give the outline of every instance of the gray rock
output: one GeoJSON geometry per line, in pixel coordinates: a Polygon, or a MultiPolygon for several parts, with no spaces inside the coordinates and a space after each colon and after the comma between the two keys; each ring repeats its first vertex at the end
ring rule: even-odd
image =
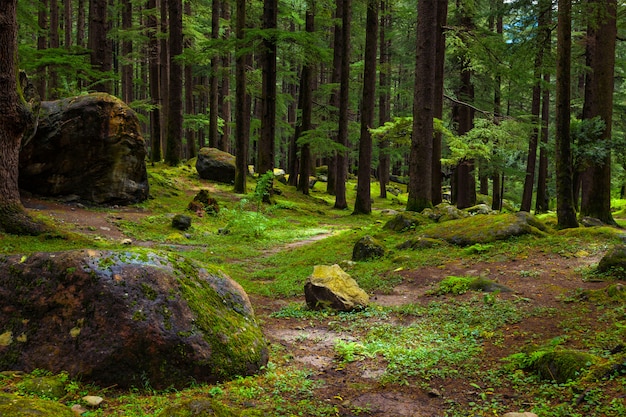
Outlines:
{"type": "Polygon", "coordinates": [[[82,250],[53,253],[36,253],[24,257],[20,255],[0,257],[0,321],[4,337],[0,355],[0,367],[28,372],[37,369],[44,369],[56,373],[67,371],[69,375],[104,386],[142,387],[147,383],[156,388],[181,387],[193,382],[212,382],[255,373],[268,362],[267,344],[257,323],[247,295],[239,285],[219,271],[209,271],[172,253],[158,253],[146,250],[116,252],[110,251],[82,250]]]}
{"type": "Polygon", "coordinates": [[[464,211],[472,215],[483,214],[481,215],[492,214],[498,213],[497,212],[493,210],[486,204],[480,204],[464,209],[464,211]]]}
{"type": "Polygon", "coordinates": [[[385,253],[384,247],[376,240],[370,236],[365,236],[360,239],[356,243],[353,249],[353,253],[352,258],[353,261],[365,261],[383,257],[385,253]]]}
{"type": "Polygon", "coordinates": [[[82,397],[82,399],[88,406],[93,407],[97,407],[103,402],[103,398],[99,396],[96,396],[89,395],[82,397]]]}
{"type": "Polygon", "coordinates": [[[581,224],[585,227],[598,227],[605,226],[605,224],[599,219],[591,217],[583,217],[580,221],[581,224]]]}
{"type": "Polygon", "coordinates": [[[76,194],[81,200],[97,204],[133,204],[147,199],[149,188],[145,163],[146,144],[141,134],[137,116],[126,104],[113,96],[103,93],[96,93],[56,101],[42,102],[38,127],[32,139],[24,143],[20,152],[19,169],[19,187],[38,195],[58,197],[76,194]]]}
{"type": "Polygon", "coordinates": [[[317,310],[317,309],[330,308],[341,311],[350,311],[359,308],[366,307],[369,303],[369,296],[360,288],[355,280],[336,264],[331,266],[321,265],[314,267],[314,271],[307,279],[304,289],[306,302],[309,308],[317,310]]]}
{"type": "Polygon", "coordinates": [[[597,271],[601,273],[610,273],[615,275],[619,278],[622,279],[626,278],[626,245],[619,244],[613,247],[603,256],[598,265],[597,271]]]}
{"type": "Polygon", "coordinates": [[[235,179],[235,156],[215,148],[201,148],[198,152],[196,163],[196,169],[200,177],[204,179],[225,183],[233,183],[235,179]]]}
{"type": "Polygon", "coordinates": [[[397,249],[425,249],[443,245],[447,244],[444,240],[434,239],[423,237],[417,237],[419,238],[410,239],[396,246],[397,249]]]}
{"type": "Polygon", "coordinates": [[[191,226],[192,221],[191,217],[183,214],[177,214],[173,217],[172,222],[172,227],[179,230],[184,231],[188,230],[191,226]]]}
{"type": "Polygon", "coordinates": [[[386,230],[390,230],[398,232],[402,232],[416,228],[418,226],[426,224],[431,222],[426,217],[417,213],[406,212],[398,214],[392,219],[387,222],[382,228],[386,230]]]}

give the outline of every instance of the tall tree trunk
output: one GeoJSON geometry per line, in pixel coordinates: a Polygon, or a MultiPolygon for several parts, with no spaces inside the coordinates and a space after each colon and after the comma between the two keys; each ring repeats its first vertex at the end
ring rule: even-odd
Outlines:
{"type": "Polygon", "coordinates": [[[237,42],[236,65],[236,87],[235,120],[236,160],[236,171],[234,187],[235,192],[241,194],[246,193],[246,183],[248,169],[249,123],[250,116],[249,107],[249,99],[246,92],[246,69],[247,55],[242,52],[245,50],[244,39],[244,31],[246,23],[246,0],[236,0],[236,34],[237,42]]]}
{"type": "Polygon", "coordinates": [[[351,5],[351,0],[337,0],[342,2],[342,17],[341,76],[339,97],[338,144],[345,149],[338,151],[336,160],[337,164],[336,170],[335,201],[334,208],[339,209],[343,209],[347,208],[346,192],[346,185],[348,161],[348,155],[347,151],[348,143],[348,128],[349,92],[351,41],[350,35],[352,14],[351,5]]]}
{"type": "Polygon", "coordinates": [[[418,0],[416,65],[413,116],[413,132],[410,153],[407,210],[420,212],[425,209],[432,206],[432,177],[433,141],[434,92],[437,36],[437,0],[418,0]]]}
{"type": "Polygon", "coordinates": [[[108,4],[107,0],[90,0],[88,34],[88,47],[91,51],[91,64],[93,68],[99,71],[103,74],[92,80],[93,88],[97,91],[112,93],[112,84],[109,79],[112,68],[112,45],[111,41],[108,37],[108,4]]]}
{"type": "Polygon", "coordinates": [[[534,126],[530,137],[526,168],[526,172],[522,200],[520,210],[530,212],[531,208],[535,176],[537,148],[541,125],[540,120],[541,102],[542,88],[541,84],[543,76],[543,60],[545,45],[549,43],[550,39],[549,21],[546,20],[550,13],[547,9],[552,7],[551,3],[546,4],[546,0],[542,0],[538,7],[538,24],[540,32],[537,38],[537,51],[534,64],[535,70],[534,76],[535,82],[532,91],[532,99],[531,110],[534,126]]]}
{"type": "MultiPolygon", "coordinates": [[[[333,30],[333,60],[331,78],[331,83],[338,86],[341,80],[342,58],[342,47],[343,43],[342,38],[343,1],[337,0],[335,11],[335,24],[333,30]]],[[[328,159],[328,179],[326,192],[330,195],[335,195],[337,182],[338,170],[338,165],[337,160],[338,156],[338,152],[334,151],[328,159]]],[[[329,104],[334,110],[333,114],[338,120],[339,100],[339,89],[334,87],[329,99],[329,104]]],[[[339,142],[338,133],[336,133],[334,138],[335,142],[339,142]]]]}
{"type": "MultiPolygon", "coordinates": [[[[437,29],[436,50],[435,73],[434,96],[434,108],[433,117],[441,120],[443,117],[443,100],[445,56],[445,27],[447,23],[448,4],[448,0],[438,0],[437,5],[437,29]]],[[[439,132],[434,134],[432,157],[432,204],[436,205],[442,202],[442,186],[443,180],[441,159],[442,155],[442,133],[439,132]]]]}
{"type": "MultiPolygon", "coordinates": [[[[299,106],[301,110],[301,119],[298,131],[302,133],[312,129],[311,116],[312,118],[312,89],[314,69],[315,65],[308,60],[303,67],[301,77],[301,81],[299,95],[299,106]]],[[[311,171],[311,153],[309,143],[302,145],[300,149],[299,178],[298,189],[305,195],[309,195],[309,178],[311,171]]],[[[306,18],[305,29],[307,33],[314,33],[314,11],[309,7],[306,12],[306,18]]]]}
{"type": "MultiPolygon", "coordinates": [[[[224,122],[223,130],[218,148],[226,152],[230,152],[231,120],[231,94],[230,90],[231,58],[231,54],[229,50],[221,56],[221,71],[220,73],[222,81],[221,88],[221,115],[224,122]]],[[[230,21],[231,15],[231,2],[228,1],[223,3],[221,10],[222,14],[222,18],[226,21],[230,21]]],[[[223,32],[223,40],[230,40],[230,25],[226,25],[223,32]]]]}
{"type": "MultiPolygon", "coordinates": [[[[583,109],[583,119],[598,117],[604,121],[605,128],[599,141],[610,142],[612,132],[612,121],[615,59],[615,46],[617,35],[616,15],[617,11],[617,5],[616,0],[594,0],[590,2],[593,17],[589,21],[586,50],[587,60],[587,65],[591,70],[586,74],[585,91],[585,99],[583,109]]],[[[602,161],[591,166],[583,176],[581,208],[581,215],[597,218],[606,224],[617,225],[611,214],[610,204],[611,200],[611,159],[610,153],[602,161]]]]}
{"type": "MultiPolygon", "coordinates": [[[[263,44],[262,67],[263,69],[261,98],[262,102],[262,112],[260,136],[258,142],[258,152],[257,169],[258,173],[262,175],[269,171],[273,171],[274,165],[274,155],[276,123],[276,61],[277,45],[275,35],[267,32],[262,43],[263,44]]],[[[264,0],[263,21],[263,28],[269,32],[276,29],[277,25],[277,18],[278,4],[277,0],[264,0]]]]}
{"type": "Polygon", "coordinates": [[[169,25],[168,14],[168,0],[157,0],[160,5],[160,46],[159,50],[160,56],[159,62],[160,64],[160,77],[161,113],[161,138],[167,138],[167,131],[169,111],[169,91],[170,69],[170,55],[168,39],[169,35],[168,30],[169,25]]]}
{"type": "MultiPolygon", "coordinates": [[[[41,54],[48,46],[48,0],[41,0],[38,12],[38,25],[40,29],[37,38],[37,49],[41,54]]],[[[48,76],[47,75],[47,66],[42,65],[37,68],[35,85],[41,100],[46,100],[48,92],[47,83],[48,76]]]]}
{"type": "Polygon", "coordinates": [[[150,158],[152,162],[159,162],[162,158],[161,129],[161,120],[160,79],[159,74],[160,70],[159,55],[159,41],[156,36],[157,32],[157,0],[147,0],[147,8],[151,11],[147,18],[147,25],[146,30],[148,39],[149,83],[150,96],[152,108],[150,111],[150,131],[151,151],[150,158]]]}
{"type": "Polygon", "coordinates": [[[556,111],[556,182],[557,204],[557,220],[559,228],[573,228],[578,227],[576,216],[573,192],[572,154],[571,150],[570,117],[571,35],[571,0],[558,0],[557,50],[556,111]]]}
{"type": "Polygon", "coordinates": [[[85,0],[77,0],[77,11],[76,34],[76,45],[80,47],[85,47],[85,23],[86,19],[85,6],[85,0]]]}
{"type": "Polygon", "coordinates": [[[548,87],[550,84],[550,74],[547,70],[544,74],[544,87],[542,100],[541,141],[541,145],[539,153],[539,161],[535,213],[546,213],[549,209],[549,198],[547,194],[548,162],[548,149],[547,151],[548,142],[550,110],[550,91],[548,87]]]}
{"type": "Polygon", "coordinates": [[[366,38],[364,64],[363,84],[360,137],[359,144],[358,178],[354,214],[371,214],[371,184],[372,150],[373,146],[371,134],[369,129],[374,127],[376,82],[377,40],[379,22],[378,18],[379,0],[368,0],[366,20],[366,38]]]}
{"type": "MultiPolygon", "coordinates": [[[[504,174],[495,169],[492,175],[492,210],[501,211],[503,197],[502,193],[504,184],[504,174]]],[[[498,74],[495,78],[494,105],[494,113],[497,118],[501,113],[501,91],[502,77],[498,74]]],[[[497,0],[497,5],[496,32],[502,39],[503,31],[503,12],[504,4],[502,0],[497,0]]],[[[498,146],[496,142],[493,147],[498,146]]],[[[482,178],[481,180],[481,188],[482,186],[482,178]]]]}
{"type": "Polygon", "coordinates": [[[19,153],[22,138],[29,125],[35,122],[31,111],[27,106],[17,78],[17,23],[16,0],[4,0],[0,9],[0,231],[8,233],[35,235],[46,231],[43,225],[37,223],[32,220],[22,205],[18,185],[18,175],[19,153]]]}
{"type": "Polygon", "coordinates": [[[166,149],[165,160],[168,165],[175,166],[180,163],[182,151],[183,119],[183,108],[182,104],[183,86],[183,68],[179,58],[183,51],[182,14],[182,0],[169,0],[168,4],[169,18],[170,80],[169,81],[169,101],[167,123],[166,149]]]}
{"type": "MultiPolygon", "coordinates": [[[[184,89],[185,99],[185,110],[186,114],[196,114],[194,107],[194,96],[193,94],[195,85],[194,84],[195,79],[193,78],[192,63],[187,62],[184,67],[184,81],[185,85],[184,89]]],[[[196,145],[195,132],[192,128],[185,129],[186,149],[186,158],[189,159],[196,157],[196,145]]],[[[192,13],[191,5],[188,1],[184,3],[184,14],[191,17],[192,13]]],[[[190,49],[193,47],[191,37],[189,37],[184,40],[184,46],[190,49]]]]}
{"type": "MultiPolygon", "coordinates": [[[[133,70],[134,70],[132,62],[133,42],[126,36],[122,42],[121,50],[122,56],[121,78],[122,84],[122,100],[127,103],[134,101],[133,87],[133,70]]],[[[129,31],[132,27],[132,4],[131,0],[123,0],[122,5],[122,29],[129,31]]]]}
{"type": "MultiPolygon", "coordinates": [[[[387,36],[387,32],[391,27],[391,6],[389,0],[380,0],[380,7],[380,56],[379,60],[380,64],[379,81],[380,88],[379,93],[379,125],[382,126],[390,120],[390,52],[391,42],[387,36]]],[[[379,163],[378,172],[380,187],[380,192],[379,196],[383,199],[387,197],[386,187],[389,182],[390,166],[390,156],[389,152],[390,140],[384,139],[379,142],[379,163]]]]}
{"type": "MultiPolygon", "coordinates": [[[[50,10],[49,44],[50,48],[58,49],[60,46],[59,23],[60,25],[59,14],[59,5],[58,0],[49,0],[50,10]]],[[[59,96],[59,86],[58,73],[56,69],[56,65],[53,64],[49,69],[48,76],[48,92],[50,100],[56,100],[59,96]]]]}
{"type": "MultiPolygon", "coordinates": [[[[209,147],[218,148],[219,133],[218,124],[218,115],[219,111],[218,102],[219,54],[216,52],[211,59],[211,69],[209,79],[209,147]]],[[[220,7],[220,0],[212,0],[211,23],[211,37],[215,42],[219,37],[220,7]]]]}
{"type": "Polygon", "coordinates": [[[72,6],[72,2],[67,0],[63,2],[64,4],[64,45],[65,49],[69,50],[72,44],[73,22],[73,17],[72,15],[73,11],[72,6]]]}

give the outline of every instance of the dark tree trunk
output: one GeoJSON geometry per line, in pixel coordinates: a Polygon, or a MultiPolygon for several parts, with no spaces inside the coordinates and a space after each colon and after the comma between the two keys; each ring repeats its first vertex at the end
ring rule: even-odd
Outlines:
{"type": "MultiPolygon", "coordinates": [[[[269,171],[273,171],[274,165],[274,154],[276,122],[276,61],[277,45],[275,35],[266,34],[263,40],[263,52],[262,63],[263,71],[261,92],[262,106],[261,129],[258,144],[258,154],[257,169],[258,173],[262,175],[269,171]]],[[[263,28],[269,32],[277,28],[277,16],[278,4],[277,0],[264,0],[263,23],[263,28]]]]}
{"type": "Polygon", "coordinates": [[[76,42],[77,46],[81,47],[85,47],[85,23],[86,19],[85,6],[85,0],[77,0],[77,12],[76,35],[76,42]]]}
{"type": "Polygon", "coordinates": [[[433,142],[434,93],[436,57],[436,48],[438,35],[437,28],[437,0],[418,0],[417,42],[413,119],[413,131],[410,154],[407,210],[419,212],[432,206],[432,176],[433,142]]]}
{"type": "Polygon", "coordinates": [[[371,214],[371,184],[372,150],[373,146],[371,134],[369,129],[374,127],[376,81],[377,39],[379,22],[378,18],[379,0],[368,0],[366,20],[366,38],[364,64],[363,85],[359,150],[358,175],[357,190],[354,210],[353,214],[371,214]]]}
{"type": "Polygon", "coordinates": [[[160,47],[159,49],[160,57],[159,61],[160,65],[160,74],[161,116],[161,138],[167,138],[167,131],[169,112],[169,97],[170,61],[170,55],[168,39],[169,36],[168,31],[169,22],[168,17],[168,0],[157,0],[160,5],[160,47]]]}
{"type": "MultiPolygon", "coordinates": [[[[492,196],[492,210],[501,211],[502,207],[502,191],[504,184],[504,176],[501,172],[495,171],[492,176],[493,187],[492,196]]],[[[500,75],[495,76],[494,103],[494,113],[497,118],[501,113],[501,89],[502,79],[500,75]]],[[[497,0],[497,7],[496,32],[502,39],[503,29],[503,0],[497,0]]],[[[494,146],[498,146],[497,142],[494,146]]]]}
{"type": "MultiPolygon", "coordinates": [[[[41,0],[38,13],[38,25],[40,29],[37,38],[37,50],[41,52],[47,48],[48,44],[48,0],[41,0]]],[[[36,74],[36,80],[35,85],[41,100],[47,100],[47,95],[48,91],[47,84],[47,66],[42,65],[38,67],[36,74]]]]}
{"type": "Polygon", "coordinates": [[[234,189],[236,193],[242,194],[246,193],[246,183],[248,168],[249,124],[250,115],[249,108],[249,101],[246,91],[246,68],[247,56],[241,51],[245,48],[244,41],[244,31],[246,23],[246,0],[237,0],[236,5],[236,33],[237,43],[236,66],[236,88],[235,121],[236,159],[236,171],[234,189]]]}
{"type": "Polygon", "coordinates": [[[152,162],[160,162],[162,157],[160,104],[160,81],[159,72],[160,68],[159,57],[159,42],[156,36],[157,26],[156,8],[157,4],[156,0],[148,0],[147,7],[151,12],[147,17],[147,25],[146,30],[148,38],[149,86],[152,108],[150,112],[150,133],[151,151],[150,158],[152,162]]]}
{"type": "Polygon", "coordinates": [[[183,42],[182,23],[183,19],[182,6],[182,0],[169,0],[168,4],[169,18],[170,80],[169,81],[169,101],[167,123],[166,149],[165,160],[168,165],[175,166],[179,164],[181,160],[182,149],[183,121],[183,107],[182,103],[183,87],[183,66],[178,58],[183,53],[183,42]]]}
{"type": "MultiPolygon", "coordinates": [[[[387,36],[387,32],[391,27],[391,13],[389,0],[380,0],[381,13],[380,22],[380,56],[379,60],[380,64],[379,81],[380,88],[379,95],[379,125],[382,126],[390,120],[390,51],[391,43],[387,36]]],[[[389,182],[390,166],[390,156],[389,151],[390,141],[384,138],[379,144],[379,164],[378,171],[380,187],[380,198],[387,198],[386,186],[389,182]]]]}
{"type": "MultiPolygon", "coordinates": [[[[448,0],[438,0],[437,5],[437,29],[436,50],[435,73],[434,98],[434,109],[433,118],[443,119],[443,98],[444,78],[445,56],[445,27],[447,23],[448,4],[448,0]]],[[[432,204],[436,205],[442,202],[442,184],[443,180],[441,163],[442,151],[442,133],[436,133],[433,140],[432,169],[432,204]]]]}
{"type": "Polygon", "coordinates": [[[559,228],[574,228],[578,226],[573,195],[573,184],[572,161],[570,126],[570,107],[571,45],[571,0],[558,0],[557,52],[556,108],[556,182],[557,204],[557,220],[559,228]]]}
{"type": "Polygon", "coordinates": [[[107,0],[90,0],[88,33],[88,47],[91,51],[91,64],[93,68],[104,73],[96,79],[92,80],[93,88],[97,91],[112,93],[112,84],[109,79],[112,68],[112,46],[111,41],[108,37],[108,19],[107,0]]]}
{"type": "Polygon", "coordinates": [[[547,19],[549,12],[548,8],[551,8],[551,3],[546,4],[543,0],[538,7],[538,24],[540,31],[537,41],[537,51],[535,59],[535,74],[534,72],[535,83],[532,90],[532,97],[531,110],[534,126],[530,137],[526,168],[526,172],[522,200],[520,210],[530,212],[531,208],[536,168],[536,159],[539,135],[540,135],[540,117],[542,88],[541,84],[543,71],[543,58],[546,45],[550,40],[550,35],[549,22],[547,19]]]}
{"type": "Polygon", "coordinates": [[[64,47],[69,50],[72,44],[73,23],[72,10],[73,12],[72,6],[72,2],[66,0],[62,3],[64,3],[64,47]]]}
{"type": "MultiPolygon", "coordinates": [[[[339,145],[347,149],[348,145],[348,130],[349,90],[351,43],[350,33],[352,13],[351,6],[351,0],[337,0],[342,2],[342,19],[341,76],[339,98],[339,102],[338,141],[339,145]]],[[[337,158],[335,194],[335,201],[334,208],[339,209],[343,209],[347,208],[346,193],[346,184],[348,164],[348,155],[347,150],[342,150],[337,153],[337,158]]]]}
{"type": "MultiPolygon", "coordinates": [[[[218,117],[219,109],[218,105],[219,55],[217,51],[211,60],[211,69],[209,79],[209,147],[218,148],[219,133],[218,124],[218,117]]],[[[220,0],[212,0],[211,38],[215,41],[219,38],[220,4],[220,0]]]]}
{"type": "MultiPolygon", "coordinates": [[[[342,27],[341,23],[343,20],[343,1],[337,0],[335,12],[335,25],[333,31],[334,36],[333,41],[333,61],[331,79],[331,83],[338,85],[341,81],[342,55],[342,27]]],[[[327,193],[330,195],[335,195],[338,175],[337,152],[334,152],[328,159],[328,172],[327,193]]],[[[336,87],[332,92],[329,101],[330,106],[336,111],[333,113],[338,119],[339,99],[339,91],[336,87]]],[[[338,136],[334,137],[335,142],[339,142],[338,136]]]]}
{"type": "Polygon", "coordinates": [[[44,227],[31,219],[21,203],[18,185],[18,174],[19,152],[22,138],[30,123],[33,123],[33,115],[26,105],[17,77],[17,23],[16,0],[5,0],[0,8],[0,231],[8,233],[35,235],[45,231],[44,227]]]}
{"type": "MultiPolygon", "coordinates": [[[[539,162],[535,211],[538,213],[546,213],[549,209],[549,197],[547,193],[548,163],[548,150],[547,152],[548,141],[550,110],[550,91],[548,87],[545,87],[543,91],[542,105],[541,138],[541,145],[539,153],[539,162]]],[[[546,71],[544,75],[544,86],[550,86],[550,74],[546,71]]]]}
{"type": "MultiPolygon", "coordinates": [[[[231,56],[230,52],[225,52],[221,58],[221,73],[220,73],[222,81],[220,97],[221,95],[221,114],[224,121],[223,130],[218,148],[226,152],[230,152],[231,120],[230,78],[231,56]]],[[[221,9],[222,17],[225,21],[230,21],[231,17],[231,2],[224,2],[221,9]]],[[[225,40],[230,40],[230,26],[226,25],[224,29],[223,38],[225,40]]]]}
{"type": "MultiPolygon", "coordinates": [[[[131,40],[126,37],[122,42],[122,61],[123,63],[121,69],[122,93],[122,100],[127,103],[134,101],[133,86],[133,67],[131,55],[133,51],[133,44],[131,40]]],[[[122,5],[122,28],[125,30],[130,30],[132,26],[132,5],[131,0],[123,0],[122,5]]]]}
{"type": "MultiPolygon", "coordinates": [[[[185,98],[185,110],[186,114],[195,114],[193,93],[195,85],[191,63],[186,63],[184,69],[184,80],[185,86],[184,90],[185,98]]],[[[196,145],[195,132],[192,128],[185,129],[186,149],[186,159],[194,158],[196,155],[196,145]]],[[[184,5],[184,9],[185,15],[192,17],[191,3],[187,1],[184,5]]],[[[192,48],[192,42],[191,37],[184,39],[185,48],[192,48]]]]}
{"type": "MultiPolygon", "coordinates": [[[[315,65],[309,61],[303,67],[301,77],[301,81],[299,95],[299,106],[301,110],[301,120],[299,130],[300,133],[306,132],[312,128],[312,97],[313,77],[315,65]]],[[[311,171],[311,157],[310,146],[308,143],[302,145],[300,149],[299,177],[298,188],[304,195],[309,195],[309,178],[311,171]]],[[[305,28],[306,32],[313,33],[315,29],[314,22],[314,11],[309,9],[306,12],[306,21],[305,28]]]]}
{"type": "MultiPolygon", "coordinates": [[[[583,118],[588,120],[598,116],[605,122],[605,129],[599,141],[611,141],[612,128],[613,94],[614,86],[615,46],[617,36],[616,13],[617,7],[616,0],[594,0],[590,2],[593,16],[590,21],[587,33],[586,57],[588,66],[590,70],[586,75],[585,90],[585,99],[583,109],[583,118]]],[[[581,215],[597,218],[606,224],[617,225],[611,214],[610,204],[611,200],[611,158],[609,153],[604,160],[591,166],[583,177],[581,208],[581,215]]]]}
{"type": "MultiPolygon", "coordinates": [[[[60,23],[59,16],[59,7],[58,0],[49,0],[50,10],[49,44],[49,47],[57,49],[60,47],[59,24],[60,23]]],[[[50,66],[48,74],[48,96],[50,100],[55,100],[59,98],[59,84],[58,75],[55,64],[50,66]]]]}

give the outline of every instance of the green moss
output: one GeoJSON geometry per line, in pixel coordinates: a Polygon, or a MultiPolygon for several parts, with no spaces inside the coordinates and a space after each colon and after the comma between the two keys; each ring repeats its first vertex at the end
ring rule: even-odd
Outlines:
{"type": "Polygon", "coordinates": [[[0,416],[23,417],[73,417],[74,415],[68,407],[53,401],[34,398],[25,398],[10,394],[0,393],[0,416]]]}
{"type": "Polygon", "coordinates": [[[451,294],[458,295],[463,294],[470,290],[476,291],[491,292],[502,291],[507,292],[511,291],[509,288],[483,277],[465,276],[448,276],[438,283],[437,288],[427,292],[432,295],[438,295],[451,294]]]}
{"type": "Polygon", "coordinates": [[[537,358],[534,362],[531,367],[542,379],[553,380],[559,383],[563,383],[572,380],[578,379],[584,372],[588,368],[598,359],[593,355],[583,352],[571,350],[556,350],[554,351],[546,352],[537,358]]]}
{"type": "Polygon", "coordinates": [[[242,416],[240,412],[224,405],[217,401],[209,399],[196,399],[184,401],[178,404],[171,405],[167,407],[156,416],[158,417],[237,417],[242,416]]]}

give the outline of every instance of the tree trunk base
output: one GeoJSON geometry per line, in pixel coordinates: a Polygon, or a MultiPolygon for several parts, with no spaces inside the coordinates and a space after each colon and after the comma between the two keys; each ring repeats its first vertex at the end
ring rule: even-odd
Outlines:
{"type": "Polygon", "coordinates": [[[11,234],[36,236],[53,230],[49,226],[33,219],[21,206],[16,204],[12,205],[4,206],[0,208],[0,231],[11,234]]]}

